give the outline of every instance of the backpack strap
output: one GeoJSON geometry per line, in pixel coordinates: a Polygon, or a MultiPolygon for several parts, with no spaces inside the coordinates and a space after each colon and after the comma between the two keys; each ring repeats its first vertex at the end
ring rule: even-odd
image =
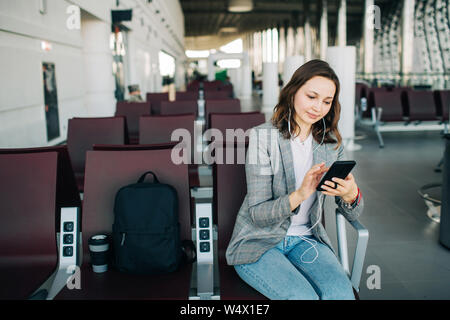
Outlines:
{"type": "Polygon", "coordinates": [[[155,174],[151,171],[147,171],[149,172],[144,173],[139,179],[137,183],[143,183],[147,174],[152,174],[154,179],[154,183],[160,183],[158,179],[155,174]]]}

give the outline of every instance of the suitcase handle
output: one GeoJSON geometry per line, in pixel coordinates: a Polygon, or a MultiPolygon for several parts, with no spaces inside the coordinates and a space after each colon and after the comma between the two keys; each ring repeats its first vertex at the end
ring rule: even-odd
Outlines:
{"type": "Polygon", "coordinates": [[[143,183],[147,174],[152,174],[154,179],[154,183],[160,183],[158,179],[154,173],[151,171],[149,171],[145,173],[139,178],[138,183],[143,183]]]}

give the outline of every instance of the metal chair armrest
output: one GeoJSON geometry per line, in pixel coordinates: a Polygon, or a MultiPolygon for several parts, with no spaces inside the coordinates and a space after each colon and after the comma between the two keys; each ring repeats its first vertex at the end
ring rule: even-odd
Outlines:
{"type": "Polygon", "coordinates": [[[338,208],[336,211],[336,222],[337,234],[339,257],[341,263],[344,269],[349,276],[353,286],[356,291],[359,292],[359,287],[365,258],[369,235],[369,232],[358,220],[348,221],[338,208]],[[357,231],[357,241],[351,274],[350,272],[348,254],[348,247],[345,222],[347,220],[352,227],[357,231]]]}

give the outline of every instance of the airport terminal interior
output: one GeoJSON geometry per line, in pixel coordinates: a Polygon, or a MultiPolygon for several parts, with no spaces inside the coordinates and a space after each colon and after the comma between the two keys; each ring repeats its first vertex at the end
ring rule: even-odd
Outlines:
{"type": "MultiPolygon", "coordinates": [[[[245,161],[239,161],[239,152],[248,150],[248,136],[238,135],[271,120],[281,92],[299,67],[315,59],[326,61],[339,77],[341,110],[338,126],[344,148],[343,159],[357,162],[352,172],[364,201],[363,213],[355,220],[347,219],[331,195],[325,198],[322,221],[339,262],[351,282],[356,300],[450,300],[450,4],[448,0],[5,0],[0,2],[0,173],[0,300],[265,300],[269,299],[244,281],[227,262],[226,251],[247,190],[245,161]],[[154,263],[157,258],[165,259],[166,254],[155,254],[162,243],[150,240],[146,222],[159,215],[142,217],[140,229],[119,229],[119,217],[126,206],[118,194],[139,181],[144,185],[168,184],[175,193],[174,199],[153,193],[149,211],[177,216],[175,238],[179,240],[181,261],[173,271],[135,272],[127,267],[154,263]],[[124,256],[124,249],[140,251],[140,258],[124,256]],[[125,246],[134,241],[141,243],[140,247],[125,246]],[[177,203],[172,210],[167,204],[177,203]]],[[[136,208],[145,205],[134,198],[136,208]]]]}

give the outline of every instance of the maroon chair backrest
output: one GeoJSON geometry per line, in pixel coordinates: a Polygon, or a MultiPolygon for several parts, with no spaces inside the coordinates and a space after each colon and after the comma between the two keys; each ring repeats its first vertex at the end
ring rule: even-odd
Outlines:
{"type": "Polygon", "coordinates": [[[215,80],[213,81],[204,81],[203,84],[203,89],[206,91],[212,91],[217,90],[221,87],[223,86],[223,82],[219,80],[215,80]]]}
{"type": "Polygon", "coordinates": [[[69,120],[67,140],[67,145],[74,172],[79,175],[84,175],[86,151],[91,150],[94,144],[124,144],[126,140],[125,138],[126,124],[124,117],[112,117],[108,118],[74,118],[69,120]]]}
{"type": "Polygon", "coordinates": [[[43,153],[0,154],[0,233],[0,263],[5,262],[5,256],[13,259],[28,258],[32,259],[32,256],[56,256],[56,235],[55,224],[58,156],[58,152],[45,152],[43,153]]]}
{"type": "Polygon", "coordinates": [[[434,96],[432,91],[422,91],[408,90],[407,92],[409,111],[410,120],[414,121],[417,120],[437,120],[438,118],[437,116],[438,112],[437,107],[435,103],[434,96]]]}
{"type": "Polygon", "coordinates": [[[198,115],[198,104],[197,100],[193,100],[189,101],[172,101],[174,102],[165,101],[161,102],[160,113],[160,115],[175,115],[186,114],[190,113],[193,114],[198,115]]]}
{"type": "Polygon", "coordinates": [[[151,106],[152,114],[159,114],[160,110],[160,105],[162,101],[169,101],[169,96],[168,92],[164,92],[166,93],[147,93],[146,96],[146,101],[151,103],[151,106]]]}
{"type": "Polygon", "coordinates": [[[265,115],[259,112],[251,112],[247,113],[229,113],[231,114],[217,113],[218,114],[212,113],[210,115],[210,128],[214,128],[220,130],[225,141],[226,139],[226,129],[241,129],[245,132],[250,129],[264,123],[265,121],[265,115]]]}
{"type": "Polygon", "coordinates": [[[0,155],[17,154],[38,154],[56,152],[58,155],[57,176],[56,189],[56,212],[54,215],[54,223],[56,230],[59,230],[60,222],[60,212],[62,207],[81,207],[81,201],[76,182],[67,146],[63,145],[61,146],[56,146],[36,148],[16,149],[0,149],[0,155]]]}
{"type": "Polygon", "coordinates": [[[219,89],[220,91],[224,91],[229,93],[231,95],[233,91],[233,86],[230,82],[229,84],[225,84],[221,87],[219,89]]]}
{"type": "Polygon", "coordinates": [[[58,158],[58,152],[43,152],[45,153],[0,154],[0,272],[0,300],[9,299],[25,299],[37,289],[52,273],[56,269],[58,258],[57,252],[55,223],[58,158]]]}
{"type": "Polygon", "coordinates": [[[231,93],[228,91],[215,91],[217,90],[206,91],[205,89],[204,94],[204,100],[214,100],[231,99],[231,93]]]}
{"type": "Polygon", "coordinates": [[[210,128],[209,124],[210,118],[209,120],[209,115],[213,113],[240,113],[241,111],[240,99],[228,99],[226,100],[210,100],[205,102],[205,112],[206,128],[208,129],[210,128]]]}
{"type": "Polygon", "coordinates": [[[150,144],[167,143],[172,141],[171,138],[173,132],[178,129],[185,129],[189,132],[191,139],[191,143],[193,143],[195,123],[195,114],[185,114],[183,115],[155,116],[141,117],[140,122],[141,128],[139,142],[141,144],[150,144]]]}
{"type": "Polygon", "coordinates": [[[140,176],[147,171],[154,171],[160,182],[171,185],[177,190],[179,205],[180,239],[191,239],[190,218],[190,200],[188,176],[188,168],[186,164],[175,165],[171,159],[172,147],[155,149],[127,150],[125,145],[125,150],[113,151],[88,151],[87,156],[84,200],[83,209],[83,248],[87,258],[89,257],[88,240],[92,235],[99,233],[111,234],[114,220],[114,202],[116,194],[121,187],[131,184],[136,183],[140,176]]]}
{"type": "Polygon", "coordinates": [[[198,91],[200,86],[200,81],[196,80],[194,80],[188,84],[186,89],[188,90],[186,91],[198,91]]]}
{"type": "Polygon", "coordinates": [[[199,95],[198,91],[189,91],[185,92],[176,92],[175,100],[178,101],[197,101],[199,97],[199,95]]]}
{"type": "Polygon", "coordinates": [[[374,106],[378,108],[382,108],[382,114],[381,121],[402,121],[407,115],[404,106],[402,102],[402,90],[396,90],[388,91],[383,88],[375,90],[372,89],[370,93],[371,97],[371,101],[373,101],[374,106]]]}
{"type": "Polygon", "coordinates": [[[245,163],[243,159],[249,143],[242,144],[234,143],[224,143],[224,149],[223,156],[227,158],[227,153],[234,152],[234,160],[233,164],[226,164],[226,161],[222,161],[222,164],[217,163],[213,165],[213,222],[217,222],[218,232],[218,247],[220,256],[224,255],[232,234],[237,215],[247,193],[246,177],[245,170],[245,163]]]}
{"type": "Polygon", "coordinates": [[[129,134],[131,139],[139,135],[139,118],[142,116],[151,115],[151,102],[118,102],[116,107],[116,111],[115,116],[124,116],[126,119],[129,134]]]}
{"type": "Polygon", "coordinates": [[[435,92],[434,94],[436,106],[438,107],[439,115],[442,116],[442,120],[444,121],[448,121],[449,119],[450,98],[450,90],[440,90],[435,92]]]}

